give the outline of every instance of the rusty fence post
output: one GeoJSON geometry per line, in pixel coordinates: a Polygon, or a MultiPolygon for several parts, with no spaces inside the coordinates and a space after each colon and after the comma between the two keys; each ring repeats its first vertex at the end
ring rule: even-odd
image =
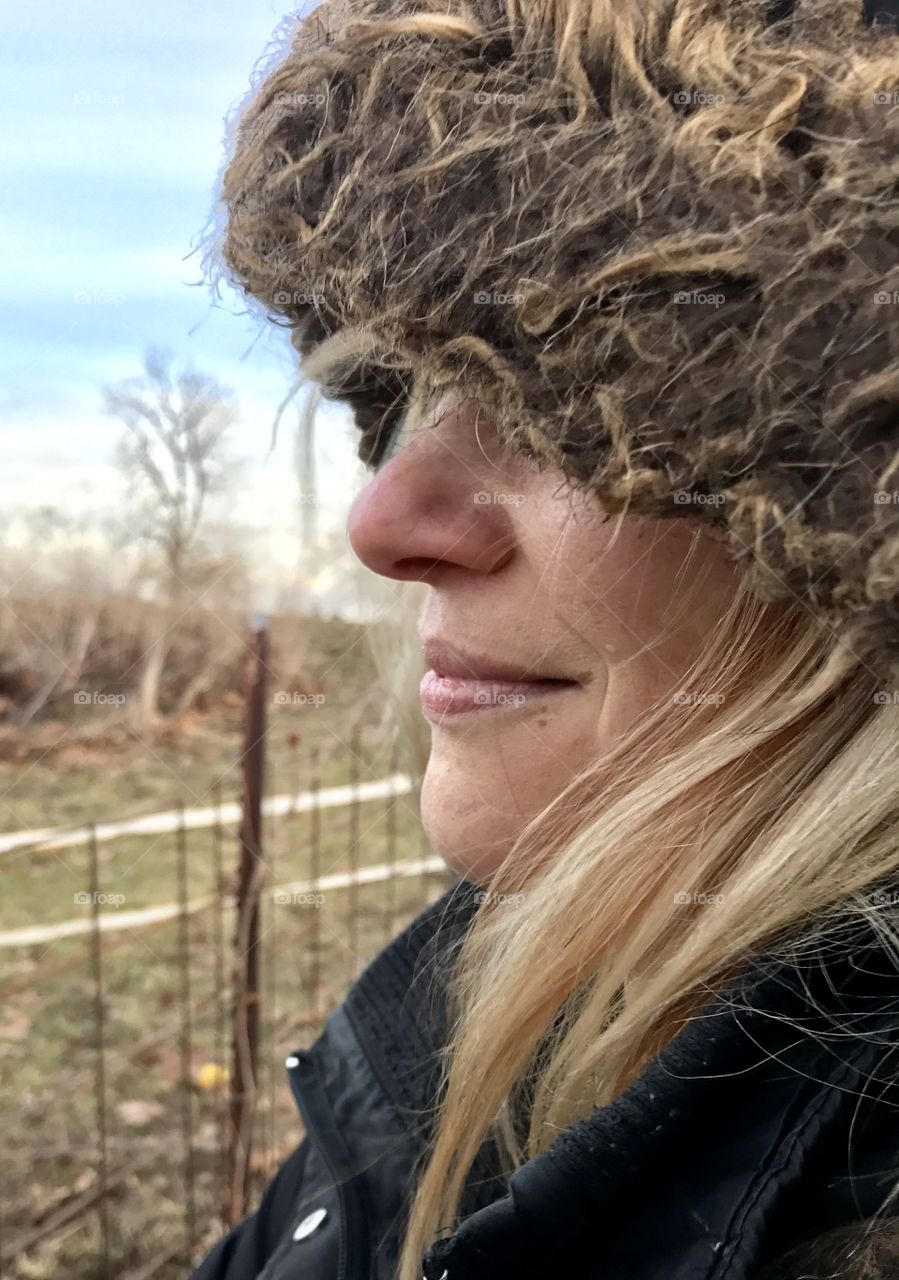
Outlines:
{"type": "Polygon", "coordinates": [[[181,1125],[182,1129],[186,1256],[192,1261],[197,1235],[194,1152],[193,1079],[192,1065],[193,1035],[191,1000],[191,952],[187,844],[184,802],[179,800],[176,833],[176,880],[178,905],[177,962],[179,981],[179,1033],[181,1125]]]}
{"type": "Polygon", "coordinates": [[[311,814],[310,853],[310,876],[315,896],[316,908],[312,916],[312,934],[309,953],[311,971],[309,984],[314,1006],[314,1011],[317,1022],[321,1023],[324,1017],[324,1006],[321,967],[321,906],[319,902],[321,860],[321,809],[320,798],[322,765],[321,748],[320,744],[315,747],[311,757],[311,788],[313,795],[311,814]]]}
{"type": "MultiPolygon", "coordinates": [[[[215,818],[213,828],[213,950],[214,954],[213,975],[215,1008],[214,1013],[214,1061],[217,1066],[224,1067],[226,1050],[227,1020],[227,991],[225,961],[225,915],[228,897],[223,865],[222,787],[220,778],[214,782],[213,791],[215,818]]],[[[225,1083],[216,1093],[216,1106],[218,1125],[218,1161],[219,1175],[228,1168],[229,1091],[225,1083]]],[[[230,1224],[228,1213],[229,1195],[220,1196],[220,1187],[217,1197],[221,1225],[226,1231],[230,1224]]]]}
{"type": "MultiPolygon", "coordinates": [[[[386,946],[397,934],[397,823],[398,797],[395,790],[387,797],[385,821],[385,839],[387,850],[387,860],[391,870],[387,891],[388,905],[385,915],[386,928],[387,932],[383,942],[386,946]]],[[[399,768],[399,756],[397,744],[395,740],[392,744],[388,772],[388,777],[395,777],[399,768]]]]}
{"type": "Polygon", "coordinates": [[[264,784],[266,718],[266,696],[270,638],[264,622],[255,629],[244,658],[245,730],[242,759],[242,812],[240,832],[240,858],[236,890],[236,920],[234,940],[233,1071],[231,1079],[228,1220],[233,1225],[248,1213],[250,1160],[253,1124],[258,1087],[259,1022],[259,913],[264,864],[261,815],[264,784]]]}
{"type": "Polygon", "coordinates": [[[94,1079],[94,1086],[98,1147],[98,1170],[99,1194],[97,1199],[100,1233],[100,1253],[97,1262],[97,1280],[109,1280],[111,1273],[110,1240],[108,1206],[108,1165],[105,1020],[106,1015],[105,990],[102,961],[103,945],[100,926],[99,857],[95,826],[92,822],[89,827],[88,853],[89,857],[91,927],[91,953],[93,981],[96,1064],[94,1079]]]}
{"type": "Polygon", "coordinates": [[[350,786],[351,790],[349,844],[348,854],[350,878],[347,897],[348,911],[348,958],[349,968],[347,985],[351,986],[360,970],[359,918],[359,854],[361,807],[359,796],[361,739],[359,722],[355,721],[350,742],[350,786]]]}
{"type": "MultiPolygon", "coordinates": [[[[276,1119],[277,1095],[280,1073],[276,1069],[277,1025],[277,912],[278,904],[270,887],[266,897],[267,908],[271,912],[269,926],[266,930],[267,945],[263,952],[263,960],[267,970],[265,1005],[267,1034],[264,1038],[264,1050],[267,1060],[269,1102],[267,1133],[263,1124],[263,1138],[265,1153],[264,1171],[266,1183],[276,1170],[271,1164],[277,1165],[276,1144],[277,1123],[276,1119]]],[[[277,823],[276,815],[272,814],[268,826],[266,867],[268,874],[265,881],[271,887],[276,878],[276,860],[280,828],[277,823]]],[[[273,794],[277,794],[277,781],[270,763],[268,765],[269,781],[273,794]]]]}

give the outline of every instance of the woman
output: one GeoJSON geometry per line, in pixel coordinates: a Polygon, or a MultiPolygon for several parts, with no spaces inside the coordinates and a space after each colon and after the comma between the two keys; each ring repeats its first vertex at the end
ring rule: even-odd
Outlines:
{"type": "Polygon", "coordinates": [[[899,11],[884,0],[800,0],[767,8],[752,0],[594,0],[593,4],[329,0],[305,19],[242,109],[223,182],[221,258],[233,281],[288,324],[306,376],[353,408],[372,478],[353,504],[348,533],[358,558],[384,578],[426,585],[417,628],[426,665],[419,703],[432,731],[421,808],[428,838],[461,879],[371,963],[312,1049],[287,1060],[306,1136],[270,1186],[259,1209],[213,1249],[195,1279],[490,1280],[780,1280],[899,1277],[899,960],[896,949],[899,891],[899,341],[899,11]]]}

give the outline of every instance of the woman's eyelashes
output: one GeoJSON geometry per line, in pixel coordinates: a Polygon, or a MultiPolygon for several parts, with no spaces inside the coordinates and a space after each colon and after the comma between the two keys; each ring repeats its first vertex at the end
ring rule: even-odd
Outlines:
{"type": "Polygon", "coordinates": [[[376,455],[376,459],[372,468],[374,472],[379,472],[396,453],[412,432],[407,429],[408,409],[406,409],[394,422],[386,432],[385,437],[376,455]]]}
{"type": "Polygon", "coordinates": [[[376,473],[383,469],[383,468],[393,455],[395,451],[396,439],[398,433],[395,426],[388,433],[383,443],[380,447],[372,466],[372,471],[376,473]]]}
{"type": "Polygon", "coordinates": [[[375,473],[382,469],[392,452],[396,434],[396,424],[389,427],[381,427],[375,434],[374,440],[370,449],[366,467],[370,472],[375,473]]]}

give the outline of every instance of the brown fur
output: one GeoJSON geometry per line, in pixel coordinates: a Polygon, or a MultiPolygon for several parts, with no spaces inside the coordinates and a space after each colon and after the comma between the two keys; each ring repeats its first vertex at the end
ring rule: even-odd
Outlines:
{"type": "Polygon", "coordinates": [[[767,26],[760,0],[544,0],[539,4],[421,0],[325,0],[296,30],[289,52],[265,77],[241,115],[221,194],[228,219],[222,256],[234,280],[290,325],[302,355],[340,329],[363,345],[319,379],[325,392],[351,404],[363,433],[360,456],[372,462],[401,412],[412,379],[457,382],[494,413],[509,441],[593,487],[607,509],[699,518],[727,526],[735,553],[764,598],[801,601],[884,678],[899,682],[899,479],[899,39],[862,24],[857,0],[798,0],[792,23],[767,26]],[[716,295],[712,302],[675,300],[692,291],[716,295]]]}
{"type": "Polygon", "coordinates": [[[758,1280],[899,1280],[899,1223],[893,1218],[871,1224],[864,1230],[857,1225],[842,1228],[796,1248],[763,1271],[758,1280]]]}

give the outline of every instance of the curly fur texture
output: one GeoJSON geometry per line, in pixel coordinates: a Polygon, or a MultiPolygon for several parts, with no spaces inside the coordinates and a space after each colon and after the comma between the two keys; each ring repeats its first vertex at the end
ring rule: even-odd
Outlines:
{"type": "Polygon", "coordinates": [[[799,1246],[764,1269],[758,1280],[897,1280],[899,1276],[899,1221],[895,1218],[888,1218],[868,1225],[864,1230],[857,1224],[840,1228],[799,1246]]]}
{"type": "Polygon", "coordinates": [[[594,490],[605,510],[703,519],[727,529],[733,552],[763,599],[801,602],[831,629],[837,642],[899,689],[899,34],[863,23],[858,0],[798,0],[793,17],[772,23],[761,0],[422,0],[326,0],[296,27],[287,55],[268,72],[241,114],[221,190],[227,219],[221,254],[234,281],[289,325],[300,357],[326,349],[334,361],[317,378],[325,394],[349,403],[362,430],[360,457],[376,462],[415,382],[435,389],[456,382],[489,410],[507,441],[594,490]]]}

